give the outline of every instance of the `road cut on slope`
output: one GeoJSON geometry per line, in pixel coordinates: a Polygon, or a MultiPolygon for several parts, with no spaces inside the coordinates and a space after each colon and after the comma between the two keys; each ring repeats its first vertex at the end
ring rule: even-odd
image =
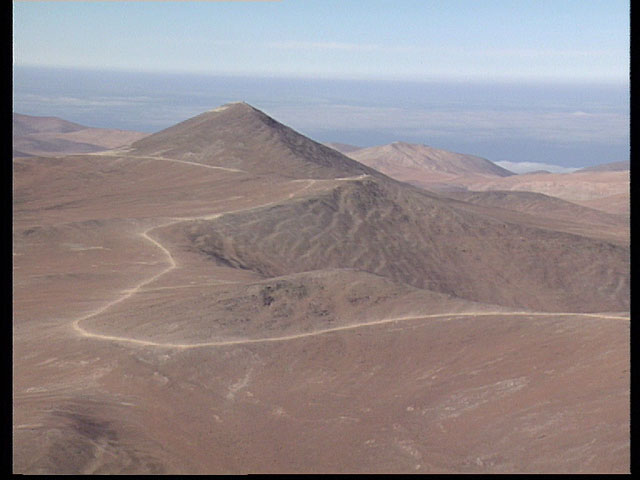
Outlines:
{"type": "MultiPolygon", "coordinates": [[[[175,218],[170,221],[151,227],[139,234],[147,241],[151,243],[161,250],[166,257],[169,265],[163,270],[147,279],[130,289],[124,290],[123,295],[95,310],[89,312],[73,321],[72,325],[75,331],[86,337],[99,338],[107,340],[117,340],[121,337],[113,337],[90,333],[80,326],[80,322],[96,316],[104,312],[115,305],[121,303],[137,293],[146,286],[177,267],[177,263],[169,250],[158,241],[148,234],[152,230],[188,221],[207,220],[212,220],[224,215],[263,208],[281,202],[280,199],[260,205],[241,209],[232,210],[196,217],[181,217],[175,218]]],[[[301,180],[294,180],[291,182],[298,182],[303,181],[307,183],[296,192],[289,195],[289,200],[300,194],[312,186],[318,180],[314,179],[303,179],[301,180]]],[[[338,178],[334,180],[344,181],[359,180],[369,175],[359,175],[361,176],[338,178]]],[[[132,342],[147,345],[162,346],[153,342],[148,343],[131,339],[132,342]]],[[[208,166],[191,162],[186,162],[202,167],[210,168],[208,166]]],[[[156,157],[143,157],[155,159],[156,157]]],[[[116,155],[109,153],[105,155],[116,155]]],[[[185,162],[177,161],[181,163],[185,162]]]]}
{"type": "MultiPolygon", "coordinates": [[[[293,340],[336,332],[392,323],[424,319],[494,316],[549,317],[589,317],[606,319],[629,320],[624,314],[614,315],[606,313],[546,312],[522,311],[477,311],[451,312],[386,318],[342,326],[283,336],[252,339],[239,339],[197,343],[164,343],[119,336],[106,335],[90,332],[80,325],[81,321],[94,317],[104,312],[113,306],[126,300],[157,279],[177,267],[177,263],[168,249],[148,234],[150,230],[186,221],[202,219],[212,219],[233,211],[201,217],[179,219],[153,227],[144,231],[140,235],[161,250],[167,258],[168,262],[167,268],[145,280],[132,289],[126,290],[122,296],[98,309],[88,313],[77,319],[72,324],[75,331],[82,336],[101,340],[128,343],[134,345],[175,349],[214,347],[293,340]]],[[[251,208],[260,208],[266,205],[251,208]]]]}
{"type": "MultiPolygon", "coordinates": [[[[283,336],[252,339],[236,339],[197,343],[164,343],[119,336],[106,335],[90,332],[79,325],[82,321],[96,316],[131,297],[146,286],[177,267],[177,263],[169,250],[148,234],[152,230],[188,221],[211,220],[224,215],[262,208],[281,202],[281,199],[260,205],[197,217],[180,217],[150,228],[140,233],[143,238],[160,249],[167,258],[168,266],[164,269],[130,289],[125,290],[122,296],[74,320],[72,326],[76,333],[84,337],[107,341],[111,341],[141,346],[176,349],[215,347],[293,340],[336,332],[392,323],[424,319],[490,316],[554,317],[590,317],[606,319],[630,320],[625,314],[615,315],[605,313],[549,312],[519,311],[476,311],[454,312],[385,318],[342,326],[283,336]]],[[[139,157],[113,151],[96,153],[92,155],[120,156],[170,161],[207,168],[214,168],[237,172],[243,171],[221,167],[215,167],[202,164],[161,157],[139,157]]],[[[322,179],[297,179],[290,182],[304,182],[308,183],[296,192],[289,195],[289,200],[300,194],[322,179]]],[[[369,176],[365,174],[360,176],[329,179],[325,181],[353,181],[369,176]]]]}
{"type": "Polygon", "coordinates": [[[227,167],[216,166],[176,159],[159,156],[148,156],[132,155],[123,151],[112,150],[112,151],[95,152],[82,155],[103,156],[108,156],[139,159],[148,159],[172,162],[177,163],[196,166],[203,168],[213,169],[227,171],[235,173],[247,173],[246,171],[227,167]]]}
{"type": "Polygon", "coordinates": [[[629,320],[629,317],[606,314],[560,312],[538,312],[516,311],[511,312],[497,311],[493,312],[483,311],[470,311],[466,312],[455,312],[387,318],[368,322],[362,322],[349,325],[283,336],[252,339],[240,339],[198,343],[164,343],[117,336],[105,335],[88,332],[78,325],[78,319],[73,325],[82,336],[103,340],[132,344],[136,345],[174,349],[187,349],[192,348],[215,347],[286,341],[299,339],[321,335],[339,331],[352,330],[367,327],[414,320],[427,319],[452,319],[462,317],[503,316],[516,316],[531,317],[535,316],[552,317],[564,316],[579,317],[592,317],[606,319],[629,320]]]}

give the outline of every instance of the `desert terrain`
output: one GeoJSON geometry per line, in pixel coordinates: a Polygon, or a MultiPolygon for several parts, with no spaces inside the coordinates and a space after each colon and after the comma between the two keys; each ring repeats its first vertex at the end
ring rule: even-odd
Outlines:
{"type": "Polygon", "coordinates": [[[585,204],[625,194],[614,171],[577,172],[599,192],[578,204],[556,194],[505,186],[518,177],[478,157],[458,158],[457,170],[436,174],[434,183],[463,179],[458,189],[431,189],[364,164],[305,137],[242,101],[218,107],[160,132],[102,150],[59,156],[36,155],[13,159],[13,472],[34,474],[173,473],[623,473],[629,471],[629,224],[624,213],[585,204]],[[606,174],[616,187],[604,187],[606,174]]]}
{"type": "MultiPolygon", "coordinates": [[[[562,199],[575,204],[617,215],[623,220],[628,219],[630,204],[629,190],[630,186],[630,162],[612,162],[577,170],[572,173],[554,173],[539,171],[516,175],[483,158],[437,149],[429,146],[395,142],[387,145],[364,148],[338,143],[332,144],[335,148],[351,158],[376,169],[394,178],[423,188],[443,192],[481,192],[485,191],[508,192],[532,192],[562,199]]],[[[512,197],[504,197],[504,208],[511,204],[512,197]]],[[[494,204],[497,197],[492,194],[488,197],[494,204]]],[[[515,204],[521,202],[514,197],[515,204]]]]}
{"type": "Polygon", "coordinates": [[[48,156],[54,156],[101,151],[122,146],[145,137],[145,133],[125,130],[98,128],[94,128],[85,126],[55,117],[40,117],[13,113],[13,157],[48,156]]]}

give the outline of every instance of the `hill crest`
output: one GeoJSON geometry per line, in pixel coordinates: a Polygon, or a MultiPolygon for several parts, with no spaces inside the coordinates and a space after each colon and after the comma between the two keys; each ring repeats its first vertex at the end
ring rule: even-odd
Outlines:
{"type": "Polygon", "coordinates": [[[453,175],[482,175],[502,177],[510,176],[515,174],[486,159],[472,155],[462,154],[439,149],[425,145],[407,143],[398,141],[390,144],[362,149],[349,153],[349,156],[371,167],[393,176],[399,175],[401,171],[411,170],[414,174],[421,172],[426,174],[435,173],[453,175]]]}
{"type": "Polygon", "coordinates": [[[381,177],[380,173],[326,146],[312,140],[281,123],[254,107],[244,102],[235,102],[223,105],[186,120],[132,144],[129,154],[167,157],[215,166],[238,169],[257,174],[277,173],[290,178],[332,178],[367,174],[381,177]]]}
{"type": "Polygon", "coordinates": [[[613,162],[587,167],[581,169],[576,171],[575,173],[588,172],[611,171],[621,171],[630,170],[630,161],[621,161],[619,162],[613,162]]]}
{"type": "Polygon", "coordinates": [[[122,147],[149,134],[126,130],[89,127],[52,116],[45,117],[25,115],[14,112],[12,133],[13,157],[46,156],[57,156],[96,152],[112,148],[122,147]]]}
{"type": "Polygon", "coordinates": [[[45,117],[27,115],[13,112],[13,135],[18,136],[36,133],[66,133],[81,130],[88,127],[62,119],[58,117],[49,116],[45,117]]]}

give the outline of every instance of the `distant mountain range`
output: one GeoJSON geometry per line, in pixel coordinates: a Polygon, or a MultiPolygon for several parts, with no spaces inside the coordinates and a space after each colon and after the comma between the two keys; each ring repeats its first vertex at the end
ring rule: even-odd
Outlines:
{"type": "Polygon", "coordinates": [[[124,130],[96,128],[89,127],[54,117],[40,117],[13,113],[13,157],[24,157],[45,155],[63,155],[94,152],[118,147],[133,142],[149,134],[124,130]]]}
{"type": "Polygon", "coordinates": [[[582,168],[577,172],[584,172],[607,171],[621,171],[630,170],[630,161],[621,161],[619,162],[615,162],[607,163],[589,167],[582,168]]]}
{"type": "Polygon", "coordinates": [[[396,179],[430,190],[442,192],[493,191],[512,191],[535,192],[556,197],[588,207],[616,214],[629,214],[629,162],[617,162],[587,167],[570,174],[557,174],[541,170],[519,174],[515,174],[483,158],[470,155],[455,153],[423,145],[395,142],[387,145],[363,148],[337,143],[328,144],[349,156],[396,179]]]}
{"type": "Polygon", "coordinates": [[[357,149],[349,149],[342,145],[342,151],[351,157],[361,162],[393,177],[406,181],[411,180],[416,181],[425,174],[458,176],[463,175],[483,175],[505,177],[515,174],[483,158],[471,155],[456,153],[427,146],[395,141],[393,144],[357,149]]]}
{"type": "Polygon", "coordinates": [[[343,143],[335,142],[329,142],[324,144],[342,153],[349,153],[363,148],[365,147],[361,147],[343,143]]]}

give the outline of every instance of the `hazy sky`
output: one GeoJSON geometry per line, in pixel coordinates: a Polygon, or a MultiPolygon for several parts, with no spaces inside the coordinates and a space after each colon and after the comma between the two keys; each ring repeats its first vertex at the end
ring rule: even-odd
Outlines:
{"type": "Polygon", "coordinates": [[[629,159],[629,0],[284,0],[280,1],[196,1],[164,2],[14,1],[14,111],[31,115],[56,116],[90,126],[154,132],[229,101],[244,100],[318,141],[335,141],[364,146],[403,141],[483,156],[515,170],[546,168],[554,171],[629,159]]]}
{"type": "Polygon", "coordinates": [[[533,80],[595,82],[627,82],[629,73],[629,1],[623,0],[284,0],[256,2],[102,2],[14,1],[14,64],[18,66],[57,66],[144,71],[352,78],[492,80],[533,80]]]}

